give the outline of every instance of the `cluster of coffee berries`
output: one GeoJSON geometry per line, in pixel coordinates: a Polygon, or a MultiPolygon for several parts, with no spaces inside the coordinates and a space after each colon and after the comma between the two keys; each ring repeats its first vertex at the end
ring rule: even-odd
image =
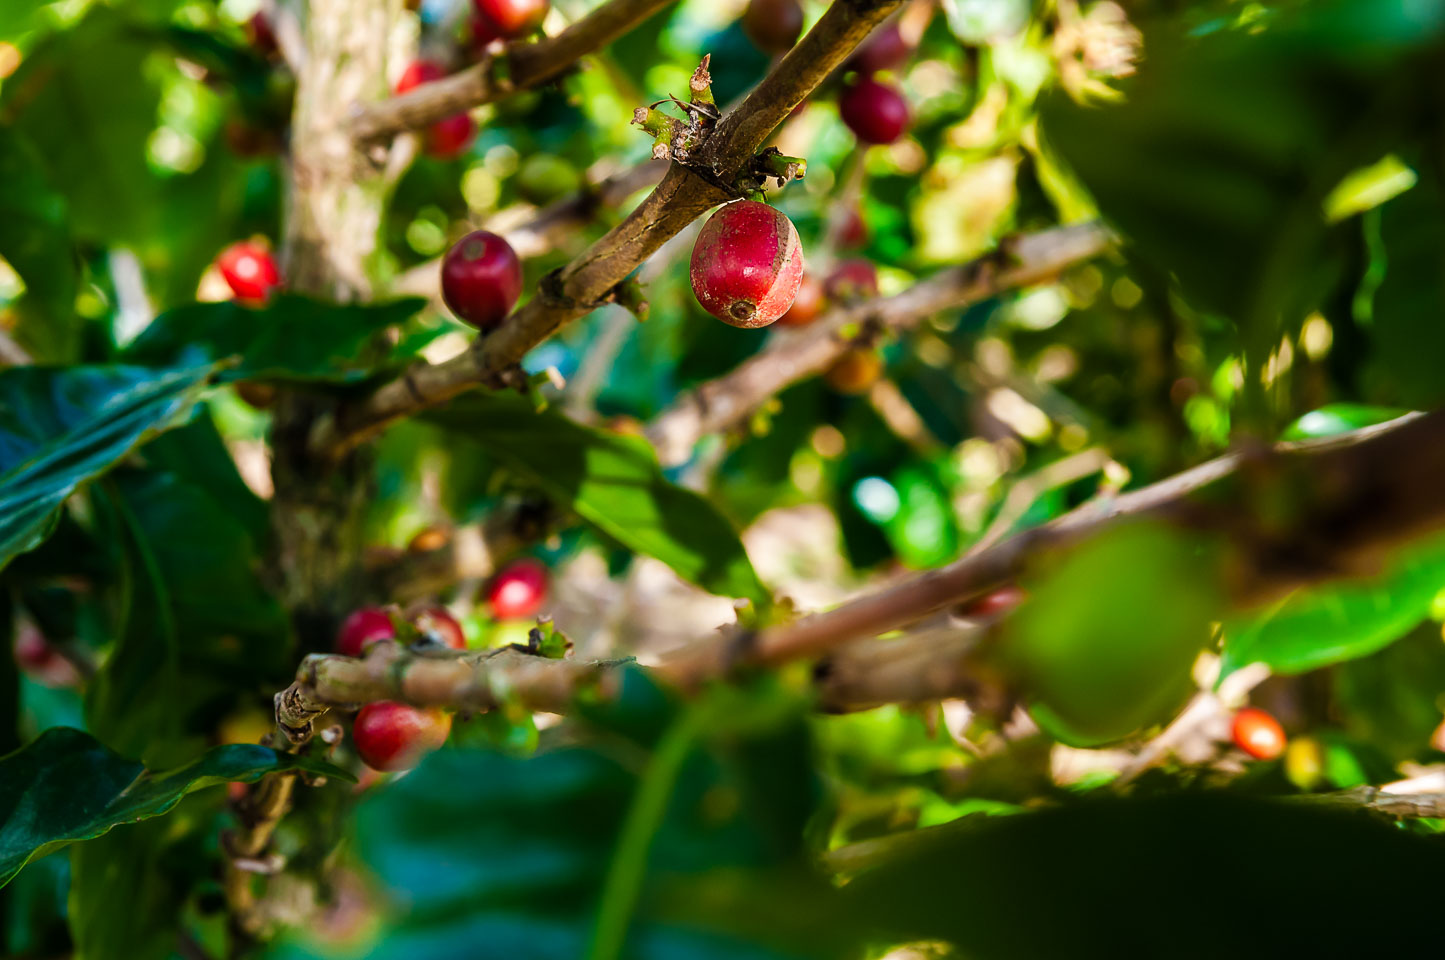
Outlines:
{"type": "MultiPolygon", "coordinates": [[[[352,734],[356,752],[366,765],[378,771],[397,771],[413,767],[425,754],[442,746],[450,732],[451,716],[438,708],[421,708],[394,701],[378,701],[365,705],[354,720],[352,734]]],[[[504,567],[493,577],[486,594],[492,613],[498,621],[534,618],[542,609],[548,594],[548,573],[545,565],[526,557],[504,567]]],[[[380,607],[364,607],[347,616],[338,631],[334,647],[340,655],[362,657],[369,645],[397,639],[398,629],[391,613],[380,607]]],[[[462,626],[444,606],[430,605],[409,612],[407,618],[423,644],[461,650],[467,647],[462,626]]]]}
{"type": "Polygon", "coordinates": [[[266,246],[254,241],[239,241],[225,248],[217,257],[216,266],[238,302],[249,304],[263,304],[268,300],[272,292],[281,286],[280,272],[272,254],[266,246]]]}

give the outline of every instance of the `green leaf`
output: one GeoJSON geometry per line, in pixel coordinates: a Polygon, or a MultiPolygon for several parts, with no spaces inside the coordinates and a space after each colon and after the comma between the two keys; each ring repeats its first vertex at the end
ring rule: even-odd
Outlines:
{"type": "Polygon", "coordinates": [[[1383,205],[1379,210],[1381,235],[1384,245],[1384,274],[1373,296],[1370,333],[1373,347],[1369,372],[1372,396],[1426,410],[1445,400],[1445,389],[1438,371],[1445,360],[1445,326],[1438,321],[1445,312],[1445,277],[1439,269],[1438,252],[1445,243],[1445,226],[1439,213],[1445,206],[1445,192],[1437,175],[1424,175],[1417,187],[1383,205]]]}
{"type": "Polygon", "coordinates": [[[180,370],[151,370],[123,367],[19,368],[0,370],[0,568],[13,557],[38,545],[52,530],[64,501],[84,484],[108,470],[151,435],[179,424],[188,414],[215,371],[211,366],[180,370]]]}
{"type": "Polygon", "coordinates": [[[1445,587],[1445,539],[1436,539],[1401,551],[1378,577],[1365,581],[1298,590],[1265,611],[1248,618],[1235,618],[1226,622],[1222,676],[1252,662],[1265,662],[1275,673],[1300,673],[1375,653],[1406,634],[1427,616],[1436,595],[1445,587]]]}
{"type": "Polygon", "coordinates": [[[1287,427],[1282,434],[1282,440],[1297,441],[1332,436],[1352,431],[1362,427],[1385,422],[1401,416],[1409,411],[1403,409],[1352,403],[1337,403],[1324,406],[1303,415],[1287,427]]]}
{"type": "Polygon", "coordinates": [[[230,745],[215,747],[187,765],[168,771],[151,771],[114,753],[83,732],[63,727],[49,729],[27,746],[0,759],[0,885],[7,883],[28,861],[73,842],[98,837],[116,826],[166,814],[188,793],[231,781],[251,782],[271,772],[302,770],[352,782],[354,777],[324,761],[281,753],[258,745],[230,745]]]}
{"type": "Polygon", "coordinates": [[[1119,739],[1148,723],[1158,720],[1187,692],[1191,664],[1209,637],[1209,623],[1218,610],[1218,587],[1209,554],[1196,541],[1163,527],[1136,523],[1099,536],[1070,550],[1052,567],[1023,579],[1029,597],[1007,621],[1002,655],[1032,700],[1030,709],[1047,731],[1070,744],[1091,745],[1119,739]]]}
{"type": "Polygon", "coordinates": [[[106,485],[128,559],[121,605],[126,612],[114,649],[95,678],[87,700],[87,723],[112,748],[156,764],[188,754],[206,729],[203,720],[229,705],[237,690],[284,686],[292,637],[286,611],[261,583],[262,553],[251,535],[209,486],[168,471],[122,469],[106,485]]]}
{"type": "Polygon", "coordinates": [[[21,320],[16,329],[16,338],[37,360],[62,362],[73,359],[78,322],[73,309],[79,268],[71,237],[65,199],[51,188],[46,176],[46,162],[39,152],[17,131],[0,126],[0,254],[21,277],[27,289],[20,302],[21,320]]]}
{"type": "Polygon", "coordinates": [[[73,230],[82,238],[110,242],[140,242],[156,230],[162,181],[150,173],[146,146],[156,123],[160,94],[145,61],[153,46],[111,9],[98,6],[75,28],[51,35],[31,53],[0,91],[0,95],[15,129],[29,138],[45,158],[50,182],[68,199],[73,230]]]}
{"type": "Polygon", "coordinates": [[[1028,960],[1160,956],[1186,960],[1218,958],[1225,943],[1229,957],[1253,960],[1314,956],[1430,955],[1438,950],[1438,891],[1429,884],[1382,884],[1379,878],[1437,876],[1445,861],[1438,838],[1415,835],[1370,817],[1305,803],[1196,792],[1168,796],[1098,799],[1010,817],[971,817],[899,846],[897,856],[843,886],[843,909],[872,921],[868,942],[944,941],[972,960],[1028,960]],[[1200,930],[1180,923],[1188,910],[1205,903],[1216,905],[1200,930]],[[1292,922],[1284,918],[1316,918],[1319,922],[1292,922]],[[1129,904],[1126,922],[1116,911],[1129,904]],[[1284,868],[1291,882],[1280,884],[1284,868]]]}
{"type": "Polygon", "coordinates": [[[610,434],[581,425],[556,412],[535,413],[526,397],[500,393],[463,397],[428,417],[456,437],[471,441],[578,514],[585,521],[634,552],[656,558],[671,567],[679,576],[717,595],[751,599],[761,610],[769,606],[772,598],[755,574],[735,529],[715,507],[700,495],[667,481],[650,446],[638,438],[610,434]]]}
{"type": "Polygon", "coordinates": [[[329,381],[360,379],[370,373],[366,347],[374,335],[387,327],[405,321],[426,303],[414,297],[376,305],[326,303],[293,294],[278,294],[262,307],[248,307],[233,301],[188,304],[157,317],[122,353],[126,363],[162,366],[240,358],[239,365],[226,371],[225,380],[266,379],[329,381]]]}

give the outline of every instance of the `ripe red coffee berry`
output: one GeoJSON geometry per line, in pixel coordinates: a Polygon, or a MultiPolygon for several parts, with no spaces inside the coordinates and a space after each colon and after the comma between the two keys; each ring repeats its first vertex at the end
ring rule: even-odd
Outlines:
{"type": "Polygon", "coordinates": [[[741,19],[742,30],[751,42],[763,52],[773,54],[784,54],[795,45],[802,30],[804,19],[803,10],[797,0],[751,0],[741,19]]]}
{"type": "Polygon", "coordinates": [[[226,247],[217,258],[217,267],[238,301],[249,303],[264,303],[273,290],[280,286],[280,276],[276,263],[269,250],[257,243],[242,241],[226,247]]]}
{"type": "Polygon", "coordinates": [[[475,0],[476,17],[487,25],[496,36],[507,39],[516,39],[532,32],[540,26],[550,8],[549,0],[475,0]]]}
{"type": "Polygon", "coordinates": [[[839,262],[830,273],[824,283],[824,291],[829,298],[841,301],[850,301],[875,297],[878,293],[878,279],[876,267],[869,261],[861,258],[853,258],[839,262]]]}
{"type": "Polygon", "coordinates": [[[358,754],[367,766],[380,771],[393,771],[409,769],[417,764],[423,755],[444,745],[450,730],[451,717],[440,709],[423,709],[392,701],[378,701],[366,705],[358,714],[353,725],[353,740],[358,754]]]}
{"type": "Polygon", "coordinates": [[[1285,749],[1287,741],[1281,725],[1270,713],[1259,708],[1247,707],[1237,712],[1233,718],[1231,730],[1232,740],[1237,747],[1254,758],[1267,760],[1277,758],[1285,749]]]}
{"type": "Polygon", "coordinates": [[[48,642],[40,631],[32,625],[26,624],[17,631],[13,647],[15,662],[24,670],[31,672],[39,672],[53,666],[61,657],[48,642]]]}
{"type": "Polygon", "coordinates": [[[466,649],[466,641],[462,626],[444,606],[432,605],[422,609],[413,616],[412,621],[421,635],[445,646],[459,650],[466,649]]]}
{"type": "Polygon", "coordinates": [[[859,47],[846,64],[846,68],[867,75],[882,71],[895,69],[905,63],[913,51],[912,46],[903,37],[896,20],[890,20],[876,29],[859,47]]]}
{"type": "Polygon", "coordinates": [[[336,643],[337,652],[346,656],[359,657],[367,645],[375,641],[394,638],[396,633],[390,617],[386,611],[378,607],[364,607],[355,611],[344,620],[338,632],[336,643]]]}
{"type": "Polygon", "coordinates": [[[892,86],[868,77],[862,77],[845,86],[839,97],[839,111],[844,122],[860,141],[867,144],[890,144],[899,139],[907,129],[909,122],[909,108],[903,96],[892,86]]]}
{"type": "Polygon", "coordinates": [[[800,283],[792,305],[778,320],[779,326],[805,326],[811,324],[821,313],[825,304],[825,295],[822,283],[813,274],[805,273],[800,283]]]}
{"type": "Polygon", "coordinates": [[[731,325],[744,328],[758,328],[772,323],[790,309],[801,282],[804,264],[801,246],[795,227],[785,215],[765,203],[744,200],[724,205],[712,215],[699,233],[691,258],[691,283],[697,300],[710,314],[731,325]]]}
{"type": "Polygon", "coordinates": [[[489,587],[488,598],[494,616],[498,619],[527,619],[533,617],[539,612],[547,597],[549,576],[546,567],[536,560],[527,558],[513,562],[496,575],[489,587]]]}
{"type": "Polygon", "coordinates": [[[441,281],[443,298],[448,307],[462,320],[482,330],[491,330],[502,323],[515,305],[520,295],[522,284],[522,270],[519,258],[505,239],[493,233],[479,230],[466,235],[451,248],[442,260],[441,281]]]}

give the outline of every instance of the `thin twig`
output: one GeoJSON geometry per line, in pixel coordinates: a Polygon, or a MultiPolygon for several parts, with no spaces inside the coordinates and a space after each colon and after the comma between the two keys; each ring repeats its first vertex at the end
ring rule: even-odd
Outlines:
{"type": "Polygon", "coordinates": [[[609,0],[553,37],[534,42],[512,42],[501,57],[486,56],[478,63],[447,77],[383,101],[356,106],[351,119],[352,134],[360,141],[377,140],[409,130],[419,130],[451,115],[516,94],[561,76],[584,56],[597,51],[670,4],[675,0],[609,0]]]}

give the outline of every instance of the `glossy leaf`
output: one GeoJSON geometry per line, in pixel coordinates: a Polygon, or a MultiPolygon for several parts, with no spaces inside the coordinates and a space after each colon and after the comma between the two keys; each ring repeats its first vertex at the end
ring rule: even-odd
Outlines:
{"type": "Polygon", "coordinates": [[[214,748],[190,763],[169,771],[152,771],[105,748],[90,736],[74,729],[52,728],[20,750],[0,759],[0,885],[6,883],[30,860],[70,843],[98,837],[120,824],[131,823],[165,814],[188,793],[230,781],[253,781],[268,773],[289,770],[305,770],[350,781],[350,775],[323,761],[285,754],[257,745],[229,745],[214,748]]]}
{"type": "Polygon", "coordinates": [[[264,306],[250,307],[232,301],[188,304],[160,316],[122,353],[126,362],[150,365],[169,365],[239,358],[239,364],[226,370],[225,379],[344,380],[365,377],[370,369],[366,354],[367,343],[381,330],[408,319],[424,305],[424,300],[406,299],[373,305],[326,303],[291,294],[278,294],[264,306]]]}
{"type": "Polygon", "coordinates": [[[65,368],[25,367],[0,370],[0,567],[17,554],[35,547],[52,530],[63,502],[82,485],[104,473],[151,435],[179,424],[190,411],[215,371],[210,366],[178,370],[152,370],[124,367],[81,367],[65,368]]]}
{"type": "Polygon", "coordinates": [[[1406,634],[1428,615],[1434,598],[1445,586],[1445,540],[1436,539],[1400,552],[1381,575],[1369,581],[1337,583],[1296,591],[1271,607],[1248,618],[1235,618],[1225,623],[1224,675],[1251,662],[1264,662],[1276,673],[1299,673],[1375,653],[1406,634]]]}
{"type": "Polygon", "coordinates": [[[1326,405],[1303,415],[1286,428],[1281,438],[1288,441],[1314,439],[1336,435],[1394,419],[1408,412],[1404,409],[1349,403],[1338,403],[1326,405]]]}
{"type": "Polygon", "coordinates": [[[534,413],[528,398],[501,394],[465,397],[429,417],[455,436],[473,442],[598,529],[634,552],[660,559],[682,577],[717,595],[748,598],[761,607],[770,604],[770,595],[755,574],[734,527],[706,498],[666,480],[651,448],[642,440],[588,428],[554,412],[534,413]]]}

